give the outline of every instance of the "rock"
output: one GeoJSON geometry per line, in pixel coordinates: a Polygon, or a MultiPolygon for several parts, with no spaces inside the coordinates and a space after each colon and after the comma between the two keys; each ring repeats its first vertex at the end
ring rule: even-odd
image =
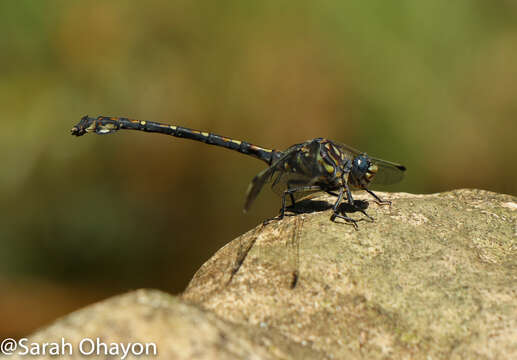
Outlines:
{"type": "MultiPolygon", "coordinates": [[[[376,219],[374,223],[359,222],[359,232],[349,225],[329,222],[330,211],[303,214],[253,229],[225,246],[200,268],[183,295],[183,299],[196,303],[233,323],[253,327],[261,326],[276,330],[289,339],[335,359],[354,358],[379,359],[517,359],[517,201],[515,197],[477,190],[459,190],[440,194],[422,195],[378,193],[381,197],[394,201],[391,207],[372,204],[367,211],[376,219]]],[[[363,214],[357,213],[350,216],[361,218],[363,214]]]]}
{"type": "MultiPolygon", "coordinates": [[[[43,344],[48,342],[43,358],[53,359],[51,346],[55,343],[60,347],[58,353],[68,359],[83,359],[92,357],[89,352],[96,349],[100,350],[100,356],[94,358],[111,358],[105,355],[113,355],[112,359],[254,359],[298,359],[303,358],[320,359],[321,355],[312,350],[288,340],[280,334],[258,327],[251,327],[231,324],[213,314],[165,293],[155,290],[139,290],[126,294],[117,296],[75,312],[30,336],[25,344],[30,349],[34,343],[41,347],[33,350],[43,356],[43,344]],[[125,357],[123,347],[130,348],[125,357]],[[62,345],[62,341],[71,345],[62,345]],[[134,347],[130,344],[139,344],[134,347]]],[[[12,355],[11,359],[34,358],[29,355],[12,355]]],[[[19,347],[17,352],[24,352],[23,348],[19,347]]]]}
{"type": "MultiPolygon", "coordinates": [[[[392,207],[373,204],[366,210],[377,220],[359,222],[359,231],[342,221],[330,222],[330,211],[310,212],[316,208],[328,209],[329,197],[322,197],[301,203],[296,209],[300,214],[259,226],[226,245],[200,268],[180,298],[149,290],[141,290],[104,301],[74,313],[29,337],[29,341],[40,343],[65,339],[74,344],[74,351],[83,338],[99,338],[105,343],[154,342],[160,358],[171,359],[511,359],[517,359],[517,198],[478,190],[459,190],[440,194],[424,195],[378,193],[382,197],[393,201],[392,207]]],[[[348,215],[359,219],[365,216],[358,212],[348,215]]]]}

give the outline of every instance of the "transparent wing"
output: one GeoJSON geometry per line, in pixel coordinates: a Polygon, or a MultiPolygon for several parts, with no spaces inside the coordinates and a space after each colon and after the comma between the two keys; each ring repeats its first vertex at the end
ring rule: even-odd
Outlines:
{"type": "MultiPolygon", "coordinates": [[[[264,185],[270,183],[273,191],[279,195],[283,195],[284,191],[289,188],[293,188],[310,185],[313,183],[313,178],[302,174],[288,171],[285,171],[284,164],[297,156],[297,148],[287,149],[285,154],[281,157],[272,165],[255,176],[248,188],[244,209],[244,211],[247,211],[260,192],[264,185]]],[[[297,199],[307,196],[310,193],[315,191],[310,192],[296,193],[292,195],[297,199]]]]}
{"type": "MultiPolygon", "coordinates": [[[[372,180],[372,185],[388,185],[396,183],[402,180],[404,176],[406,169],[403,165],[396,163],[376,158],[370,157],[371,161],[379,167],[377,173],[372,180]]],[[[343,151],[346,156],[352,159],[356,156],[364,153],[347,145],[339,143],[337,144],[341,151],[343,151]]]]}
{"type": "Polygon", "coordinates": [[[364,154],[364,153],[345,144],[339,143],[335,143],[335,144],[345,155],[345,157],[351,160],[357,156],[357,155],[364,154]]]}
{"type": "Polygon", "coordinates": [[[269,182],[273,177],[274,173],[280,171],[280,163],[283,167],[283,162],[287,157],[292,156],[293,151],[286,151],[278,160],[269,167],[264,170],[255,176],[252,180],[248,188],[244,207],[244,211],[247,212],[265,184],[269,182]]]}
{"type": "Polygon", "coordinates": [[[394,184],[402,180],[404,176],[406,168],[403,165],[375,158],[371,158],[371,161],[378,166],[378,171],[372,180],[372,185],[389,185],[394,184]]]}
{"type": "MultiPolygon", "coordinates": [[[[312,178],[298,173],[289,172],[283,171],[285,172],[279,172],[274,175],[274,178],[271,184],[271,188],[277,195],[282,196],[285,191],[289,189],[297,188],[314,185],[316,178],[312,178]]],[[[310,195],[318,192],[321,190],[310,190],[308,191],[299,191],[292,194],[296,201],[297,200],[308,197],[310,195]]]]}

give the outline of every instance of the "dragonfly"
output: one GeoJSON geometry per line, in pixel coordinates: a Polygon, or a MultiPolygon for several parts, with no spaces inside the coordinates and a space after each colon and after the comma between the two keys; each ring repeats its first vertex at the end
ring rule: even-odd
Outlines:
{"type": "Polygon", "coordinates": [[[368,192],[379,205],[391,205],[390,201],[383,200],[368,188],[372,185],[388,185],[401,181],[407,168],[400,164],[372,157],[349,146],[323,138],[317,138],[293,145],[283,151],[269,149],[238,140],[211,133],[163,123],[118,117],[90,117],[86,114],[71,130],[72,135],[81,136],[87,133],[108,134],[121,130],[136,130],[189,139],[233,150],[258,159],[266,163],[268,167],[255,176],[248,187],[244,207],[244,212],[248,211],[264,186],[269,184],[274,192],[282,197],[282,205],[279,215],[273,219],[283,219],[287,208],[287,198],[290,198],[292,208],[297,201],[308,197],[315,193],[322,192],[327,193],[337,198],[332,207],[331,222],[339,218],[358,229],[357,221],[339,211],[340,205],[346,197],[346,201],[353,209],[361,212],[373,222],[373,218],[367,214],[365,210],[355,205],[350,189],[359,189],[368,192]]]}

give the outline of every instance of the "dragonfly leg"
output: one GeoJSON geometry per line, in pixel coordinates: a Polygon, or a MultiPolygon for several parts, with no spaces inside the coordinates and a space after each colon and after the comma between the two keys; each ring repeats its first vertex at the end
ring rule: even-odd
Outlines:
{"type": "Polygon", "coordinates": [[[304,192],[308,191],[321,190],[320,186],[313,185],[311,186],[302,186],[285,190],[282,197],[282,206],[279,219],[282,219],[284,216],[286,208],[286,196],[289,195],[293,205],[294,207],[295,203],[294,193],[299,192],[304,192]]]}
{"type": "Polygon", "coordinates": [[[364,190],[374,197],[376,201],[375,202],[379,205],[390,205],[391,207],[392,202],[387,200],[383,200],[381,199],[374,193],[370,190],[365,188],[364,190]]]}
{"type": "Polygon", "coordinates": [[[337,197],[340,195],[332,191],[327,191],[327,193],[333,196],[337,197]]]}
{"type": "MultiPolygon", "coordinates": [[[[339,206],[343,199],[344,191],[344,187],[341,187],[338,195],[338,198],[335,203],[333,207],[333,213],[331,216],[331,221],[335,221],[336,218],[340,218],[352,224],[357,231],[358,229],[357,220],[351,218],[345,215],[340,214],[338,211],[339,206]]],[[[350,195],[349,194],[349,190],[347,186],[347,196],[352,196],[350,195]]],[[[352,206],[353,204],[353,199],[352,201],[352,206]]]]}
{"type": "Polygon", "coordinates": [[[294,206],[295,204],[295,199],[293,194],[291,193],[290,193],[291,205],[294,206]]]}
{"type": "Polygon", "coordinates": [[[346,185],[346,189],[347,195],[348,203],[352,206],[358,211],[362,213],[364,215],[372,222],[374,221],[374,218],[367,214],[365,210],[360,208],[354,204],[354,200],[353,200],[351,192],[349,187],[347,186],[346,185]]]}
{"type": "Polygon", "coordinates": [[[286,197],[289,196],[291,200],[293,205],[295,204],[295,200],[294,195],[297,192],[304,192],[308,191],[321,190],[321,186],[312,185],[314,186],[304,186],[293,188],[292,188],[285,190],[282,196],[282,205],[279,216],[264,221],[263,224],[265,225],[274,220],[282,220],[285,215],[285,211],[287,207],[286,202],[286,197]]]}

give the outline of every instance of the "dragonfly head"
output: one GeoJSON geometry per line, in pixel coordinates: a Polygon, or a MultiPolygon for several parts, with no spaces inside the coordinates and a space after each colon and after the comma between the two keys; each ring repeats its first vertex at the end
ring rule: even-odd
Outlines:
{"type": "Polygon", "coordinates": [[[376,174],[378,170],[378,166],[371,162],[370,158],[365,154],[362,154],[355,157],[352,162],[351,174],[354,180],[354,184],[360,187],[364,187],[368,186],[373,179],[376,174]]]}

